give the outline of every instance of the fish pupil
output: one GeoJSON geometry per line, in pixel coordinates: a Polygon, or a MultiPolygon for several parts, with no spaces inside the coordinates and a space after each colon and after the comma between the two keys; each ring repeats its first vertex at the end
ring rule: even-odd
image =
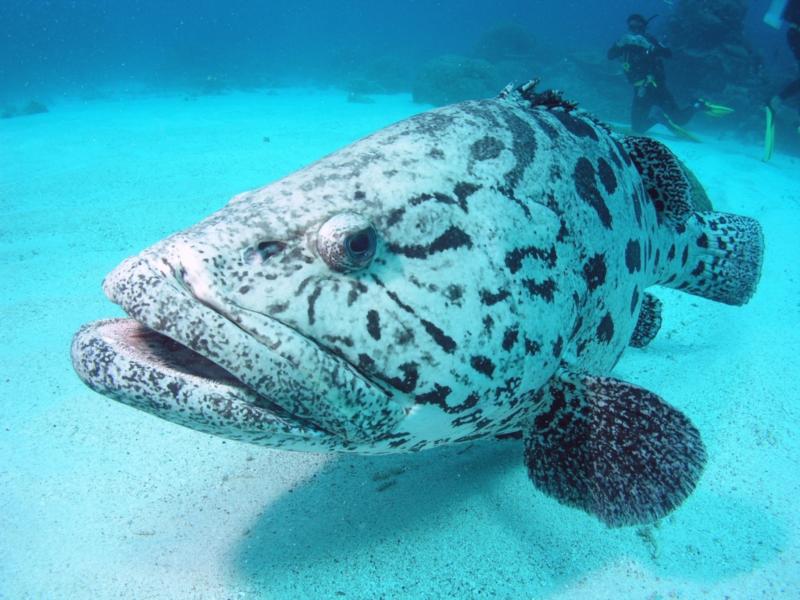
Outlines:
{"type": "Polygon", "coordinates": [[[362,231],[350,237],[347,241],[348,249],[352,254],[360,255],[370,251],[370,237],[366,231],[362,231]]]}

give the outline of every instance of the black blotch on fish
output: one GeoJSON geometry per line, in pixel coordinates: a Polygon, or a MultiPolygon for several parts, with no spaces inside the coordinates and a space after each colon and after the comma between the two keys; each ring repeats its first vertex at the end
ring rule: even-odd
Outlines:
{"type": "Polygon", "coordinates": [[[411,393],[416,387],[419,377],[419,375],[416,363],[403,363],[399,368],[403,375],[402,379],[395,377],[391,378],[383,377],[384,380],[391,385],[402,392],[407,393],[411,393]]]}
{"type": "Polygon", "coordinates": [[[598,163],[598,173],[600,180],[608,194],[613,194],[617,187],[617,181],[611,166],[603,158],[599,158],[598,163]]]}
{"type": "Polygon", "coordinates": [[[389,216],[387,220],[387,227],[390,227],[398,223],[402,218],[405,212],[405,208],[400,208],[394,209],[390,211],[389,216]]]}
{"type": "Polygon", "coordinates": [[[483,322],[484,330],[487,334],[490,334],[492,329],[494,325],[494,319],[490,316],[492,315],[487,315],[483,318],[483,322]]]}
{"type": "Polygon", "coordinates": [[[451,302],[458,303],[463,296],[464,290],[463,286],[452,284],[445,288],[444,293],[445,297],[451,302]]]}
{"type": "Polygon", "coordinates": [[[555,281],[548,278],[540,283],[530,279],[525,279],[522,281],[523,285],[528,291],[532,295],[540,297],[548,303],[552,303],[554,299],[554,294],[556,287],[555,281]]]}
{"type": "Polygon", "coordinates": [[[633,273],[637,271],[641,270],[641,248],[639,242],[636,240],[629,240],[626,246],[625,257],[625,262],[629,273],[633,273]]]}
{"type": "Polygon", "coordinates": [[[596,335],[598,341],[608,343],[612,340],[614,332],[614,322],[609,312],[603,318],[597,328],[596,335]]]}
{"type": "Polygon", "coordinates": [[[595,141],[599,139],[595,130],[588,122],[580,118],[575,117],[566,111],[555,110],[551,112],[564,126],[569,131],[573,134],[579,137],[587,137],[595,141]]]}
{"type": "Polygon", "coordinates": [[[506,351],[510,351],[515,344],[518,338],[518,330],[515,326],[515,328],[510,328],[505,331],[502,343],[502,348],[506,351]]]}
{"type": "Polygon", "coordinates": [[[467,182],[460,181],[456,184],[453,191],[458,201],[459,205],[465,213],[468,212],[467,201],[466,203],[467,198],[480,189],[481,186],[467,182]]]}
{"type": "Polygon", "coordinates": [[[511,109],[503,110],[506,125],[512,136],[512,150],[515,160],[515,166],[504,175],[506,186],[512,190],[517,186],[527,168],[534,160],[537,148],[536,136],[530,124],[516,115],[511,109]]]}
{"type": "Polygon", "coordinates": [[[469,409],[473,407],[479,402],[480,398],[478,394],[472,393],[460,404],[451,406],[447,404],[446,400],[453,390],[447,386],[442,386],[435,382],[433,391],[415,395],[415,403],[420,404],[431,404],[436,405],[443,409],[446,413],[458,413],[469,409]]]}
{"type": "Polygon", "coordinates": [[[526,337],[525,340],[525,350],[526,354],[531,355],[535,355],[539,353],[541,349],[541,345],[537,341],[531,340],[526,337]]]}
{"type": "Polygon", "coordinates": [[[321,287],[316,287],[313,292],[309,295],[308,300],[308,307],[307,312],[309,324],[314,324],[315,320],[315,304],[320,295],[322,290],[321,287]]]}
{"type": "Polygon", "coordinates": [[[580,198],[595,210],[601,222],[605,228],[610,229],[612,225],[612,218],[608,208],[605,203],[600,192],[597,187],[594,168],[589,160],[585,157],[581,157],[577,162],[573,174],[573,178],[576,190],[580,198]]]}
{"type": "Polygon", "coordinates": [[[546,250],[533,246],[516,248],[506,254],[505,263],[512,274],[520,270],[524,258],[529,257],[541,260],[545,263],[547,267],[554,268],[557,261],[557,256],[555,246],[552,246],[550,249],[546,250]]]}
{"type": "Polygon", "coordinates": [[[455,226],[451,226],[430,244],[426,246],[417,244],[408,246],[392,243],[388,245],[388,249],[395,254],[400,254],[409,258],[422,259],[427,258],[429,255],[448,250],[457,249],[463,247],[472,248],[472,242],[469,236],[461,229],[455,226]]]}
{"type": "Polygon", "coordinates": [[[473,356],[470,360],[470,364],[476,371],[485,375],[490,378],[493,376],[495,365],[490,358],[483,356],[473,356]]]}
{"type": "Polygon", "coordinates": [[[562,337],[558,336],[557,340],[554,342],[552,351],[555,358],[560,358],[563,348],[563,344],[564,342],[562,337]]]}
{"type": "Polygon", "coordinates": [[[470,147],[470,154],[471,158],[477,161],[483,161],[497,158],[505,147],[502,141],[492,136],[485,136],[473,142],[473,143],[470,147]]]}
{"type": "Polygon", "coordinates": [[[598,253],[589,259],[583,266],[583,272],[587,287],[590,292],[602,285],[605,281],[607,270],[604,254],[598,253]]]}
{"type": "Polygon", "coordinates": [[[495,293],[488,291],[490,290],[482,289],[479,293],[481,301],[484,305],[491,306],[506,299],[510,296],[510,292],[507,290],[501,290],[495,293]]]}
{"type": "Polygon", "coordinates": [[[426,331],[439,346],[448,353],[453,353],[457,346],[456,342],[448,336],[438,327],[434,324],[424,319],[420,319],[421,322],[426,331]]]}
{"type": "Polygon", "coordinates": [[[380,340],[381,336],[380,322],[379,313],[374,310],[369,310],[367,314],[367,330],[371,337],[376,340],[380,340]]]}

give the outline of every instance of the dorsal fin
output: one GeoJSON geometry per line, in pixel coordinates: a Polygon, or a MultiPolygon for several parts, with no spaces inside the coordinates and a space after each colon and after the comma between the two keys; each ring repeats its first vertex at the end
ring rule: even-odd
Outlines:
{"type": "Polygon", "coordinates": [[[648,196],[655,206],[660,222],[667,222],[675,225],[684,223],[695,209],[692,202],[693,187],[679,159],[664,145],[653,139],[645,137],[623,136],[621,142],[641,176],[648,196]]]}
{"type": "Polygon", "coordinates": [[[571,112],[577,108],[577,103],[567,100],[563,98],[562,91],[550,89],[537,93],[536,88],[540,80],[538,79],[533,79],[525,83],[516,87],[510,83],[499,93],[499,98],[504,99],[515,95],[526,103],[531,108],[561,109],[567,112],[571,112]]]}

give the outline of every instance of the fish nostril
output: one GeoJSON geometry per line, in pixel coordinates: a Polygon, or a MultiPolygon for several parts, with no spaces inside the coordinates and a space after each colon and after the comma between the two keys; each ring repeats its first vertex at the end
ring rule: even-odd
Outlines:
{"type": "Polygon", "coordinates": [[[244,261],[250,263],[254,261],[261,262],[265,262],[281,252],[285,249],[286,245],[285,243],[278,241],[262,241],[254,247],[251,247],[244,251],[243,255],[244,261]]]}

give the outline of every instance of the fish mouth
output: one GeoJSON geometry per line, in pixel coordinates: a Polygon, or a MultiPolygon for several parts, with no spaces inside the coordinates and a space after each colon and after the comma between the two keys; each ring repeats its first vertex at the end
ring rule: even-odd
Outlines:
{"type": "Polygon", "coordinates": [[[98,321],[83,326],[72,341],[72,360],[77,373],[90,388],[124,403],[187,427],[228,438],[267,446],[301,450],[345,449],[376,440],[382,433],[388,433],[403,415],[388,399],[385,391],[367,381],[344,361],[334,357],[292,329],[265,315],[240,314],[235,306],[225,310],[197,294],[177,275],[182,269],[147,251],[127,260],[108,275],[103,285],[107,296],[122,307],[130,318],[98,321]]]}
{"type": "Polygon", "coordinates": [[[91,389],[121,402],[183,426],[230,439],[275,447],[286,445],[314,448],[335,437],[310,423],[292,416],[265,397],[252,390],[223,368],[187,347],[131,318],[121,318],[96,321],[85,325],[74,336],[72,347],[73,366],[80,377],[91,389]]]}

